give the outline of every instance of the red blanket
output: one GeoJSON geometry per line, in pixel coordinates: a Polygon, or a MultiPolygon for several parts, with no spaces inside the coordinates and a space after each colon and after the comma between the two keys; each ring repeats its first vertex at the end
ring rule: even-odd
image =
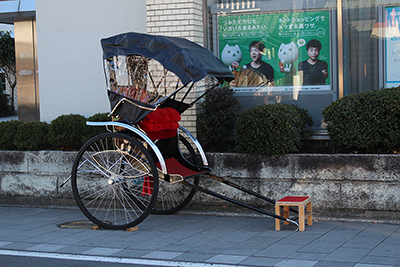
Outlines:
{"type": "Polygon", "coordinates": [[[149,114],[138,123],[138,124],[148,135],[152,140],[168,138],[175,136],[177,128],[179,128],[179,122],[181,118],[180,114],[174,109],[169,107],[164,108],[159,108],[149,114]]]}

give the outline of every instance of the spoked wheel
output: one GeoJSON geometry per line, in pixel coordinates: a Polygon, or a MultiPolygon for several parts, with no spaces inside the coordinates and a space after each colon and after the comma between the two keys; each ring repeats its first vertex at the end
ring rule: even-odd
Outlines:
{"type": "Polygon", "coordinates": [[[132,137],[119,133],[105,133],[94,137],[85,144],[80,150],[73,165],[71,181],[73,193],[76,201],[79,207],[86,217],[99,226],[104,228],[113,229],[125,229],[133,226],[144,220],[148,215],[152,209],[157,198],[158,186],[158,176],[156,166],[148,151],[139,141],[132,137]]]}
{"type": "MultiPolygon", "coordinates": [[[[187,205],[193,197],[196,191],[195,189],[187,187],[182,184],[178,183],[171,184],[160,179],[158,197],[155,205],[153,208],[152,213],[157,214],[170,214],[174,213],[178,211],[187,205]]],[[[195,151],[191,145],[183,136],[179,136],[179,141],[178,143],[179,149],[186,159],[191,163],[198,166],[198,161],[197,156],[195,151]]],[[[186,180],[193,183],[197,185],[199,184],[199,176],[192,178],[187,178],[186,180]]]]}

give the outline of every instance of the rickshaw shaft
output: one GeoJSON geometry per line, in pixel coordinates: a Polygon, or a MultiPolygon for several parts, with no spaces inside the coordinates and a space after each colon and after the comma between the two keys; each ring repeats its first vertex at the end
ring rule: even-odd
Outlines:
{"type": "Polygon", "coordinates": [[[239,201],[230,198],[219,194],[190,182],[183,180],[181,183],[186,186],[193,188],[201,192],[208,194],[224,200],[238,205],[249,209],[275,218],[293,223],[293,221],[284,217],[275,214],[255,207],[249,205],[239,201]]]}
{"type": "MultiPolygon", "coordinates": [[[[268,198],[255,192],[245,188],[239,185],[227,180],[217,176],[210,174],[209,174],[205,176],[207,176],[217,181],[225,184],[229,186],[233,187],[237,189],[245,192],[259,198],[264,200],[273,204],[275,204],[276,201],[268,198]]],[[[290,208],[290,211],[297,213],[298,213],[298,211],[292,208],[290,208]]]]}

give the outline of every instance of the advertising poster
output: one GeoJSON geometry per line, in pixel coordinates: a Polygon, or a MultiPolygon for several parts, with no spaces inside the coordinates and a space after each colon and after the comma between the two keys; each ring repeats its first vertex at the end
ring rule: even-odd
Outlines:
{"type": "Polygon", "coordinates": [[[260,92],[304,90],[311,91],[331,90],[330,83],[330,54],[329,11],[313,11],[311,12],[280,13],[270,14],[259,14],[220,16],[218,20],[219,32],[219,52],[220,58],[232,71],[236,79],[230,84],[236,91],[249,93],[260,92]],[[309,41],[313,46],[313,53],[310,57],[306,48],[309,41]],[[315,54],[315,46],[319,46],[320,50],[315,54]],[[308,60],[313,64],[307,64],[308,60]]]}
{"type": "Polygon", "coordinates": [[[400,7],[386,7],[386,20],[385,31],[386,55],[386,87],[395,87],[400,85],[400,74],[398,70],[400,69],[400,27],[399,23],[400,19],[400,7]]]}

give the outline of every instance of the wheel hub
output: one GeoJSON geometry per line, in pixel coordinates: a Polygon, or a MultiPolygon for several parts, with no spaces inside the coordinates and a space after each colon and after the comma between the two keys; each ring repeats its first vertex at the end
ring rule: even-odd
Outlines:
{"type": "Polygon", "coordinates": [[[111,176],[108,180],[109,185],[113,185],[118,183],[121,182],[121,179],[118,177],[111,176]]]}

